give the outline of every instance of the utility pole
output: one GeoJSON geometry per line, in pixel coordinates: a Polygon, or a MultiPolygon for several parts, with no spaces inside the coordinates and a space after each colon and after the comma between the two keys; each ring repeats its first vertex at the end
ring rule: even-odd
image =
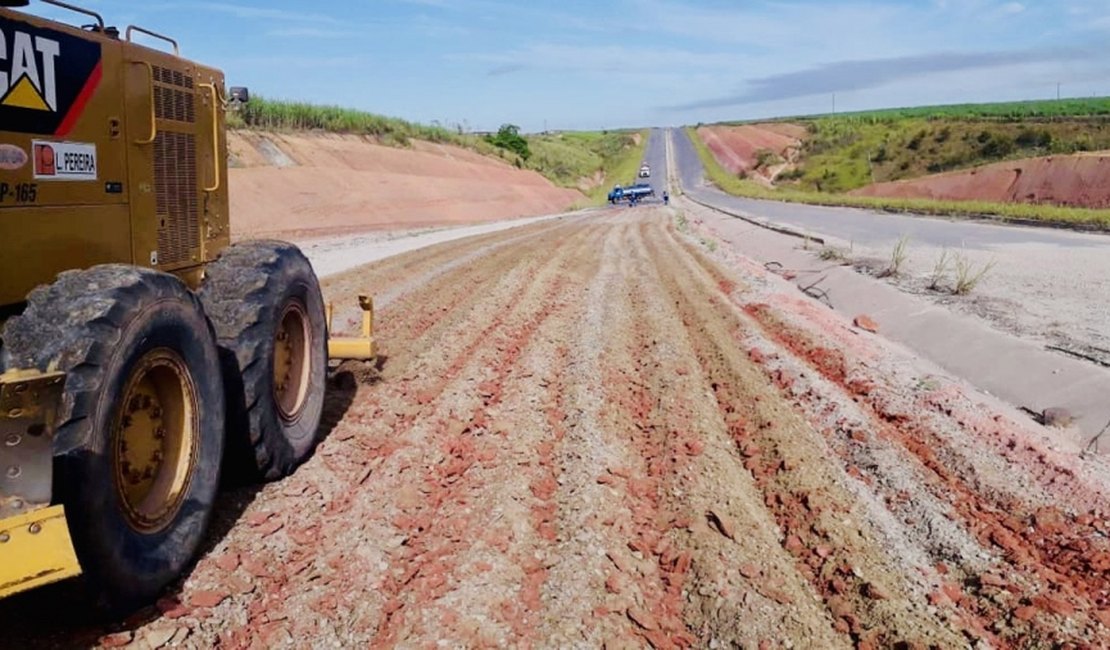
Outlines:
{"type": "Polygon", "coordinates": [[[1056,86],[1057,89],[1056,96],[1057,101],[1060,101],[1061,97],[1061,84],[1058,82],[1056,86]]]}
{"type": "Polygon", "coordinates": [[[834,92],[832,95],[832,113],[835,117],[836,113],[836,95],[834,92]]]}

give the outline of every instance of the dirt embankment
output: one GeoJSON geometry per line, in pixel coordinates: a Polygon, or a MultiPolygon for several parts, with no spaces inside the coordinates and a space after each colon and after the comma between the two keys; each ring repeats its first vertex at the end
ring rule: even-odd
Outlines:
{"type": "Polygon", "coordinates": [[[586,199],[579,192],[554,186],[543,176],[461,148],[417,141],[409,150],[379,145],[359,136],[326,134],[281,134],[240,131],[229,134],[232,227],[237,237],[280,236],[290,238],[389,228],[407,228],[480,223],[502,219],[560,212],[586,199]]]}
{"type": "Polygon", "coordinates": [[[1095,153],[1034,158],[993,164],[969,170],[939,174],[910,180],[875,184],[852,192],[853,195],[904,198],[925,198],[942,200],[1039,203],[1091,208],[1110,208],[1110,153],[1095,153]]]}
{"type": "Polygon", "coordinates": [[[773,123],[736,126],[718,126],[700,127],[697,132],[721,165],[734,174],[746,174],[749,178],[769,184],[780,174],[793,166],[797,159],[807,131],[804,126],[785,123],[773,123]]]}
{"type": "Polygon", "coordinates": [[[377,374],[351,363],[341,368],[329,394],[324,439],[312,459],[285,481],[224,496],[206,555],[173,594],[114,630],[76,626],[65,619],[82,610],[53,593],[0,603],[6,638],[15,647],[152,646],[168,638],[190,647],[391,647],[815,647],[819,648],[1104,647],[1110,642],[1110,487],[1104,458],[1080,459],[1074,446],[992,409],[954,379],[933,375],[877,337],[862,333],[750,260],[717,251],[715,260],[678,230],[668,209],[644,207],[560,219],[399,255],[326,280],[325,294],[341,304],[373,285],[381,292],[378,335],[383,357],[377,374]]]}

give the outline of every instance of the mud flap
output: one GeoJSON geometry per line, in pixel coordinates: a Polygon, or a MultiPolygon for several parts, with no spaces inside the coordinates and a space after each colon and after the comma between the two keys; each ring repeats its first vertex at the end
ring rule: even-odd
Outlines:
{"type": "Polygon", "coordinates": [[[62,505],[35,510],[25,514],[0,520],[0,598],[78,575],[82,572],[71,541],[62,505]]]}
{"type": "Polygon", "coordinates": [[[0,374],[0,598],[28,589],[76,575],[80,572],[61,506],[50,507],[53,473],[53,437],[56,413],[64,382],[64,374],[14,370],[0,374]]]}
{"type": "Polygon", "coordinates": [[[12,370],[0,375],[0,520],[50,505],[53,471],[53,432],[55,416],[64,383],[64,373],[43,374],[33,371],[12,370]]]}

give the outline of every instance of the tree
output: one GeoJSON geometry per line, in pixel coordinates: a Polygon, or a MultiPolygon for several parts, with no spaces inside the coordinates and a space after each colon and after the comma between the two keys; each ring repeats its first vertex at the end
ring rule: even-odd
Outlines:
{"type": "Polygon", "coordinates": [[[501,126],[496,135],[487,136],[487,141],[497,147],[509,150],[517,154],[522,160],[527,160],[532,156],[526,139],[520,135],[518,126],[510,124],[506,124],[501,126]]]}

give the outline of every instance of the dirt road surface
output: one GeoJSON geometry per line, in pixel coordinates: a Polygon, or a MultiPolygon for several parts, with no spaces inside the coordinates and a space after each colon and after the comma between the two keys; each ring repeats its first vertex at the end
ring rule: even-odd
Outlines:
{"type": "Polygon", "coordinates": [[[6,643],[21,647],[99,644],[114,647],[640,647],[1104,647],[1110,643],[1110,477],[1106,457],[1081,458],[1079,451],[876,336],[858,329],[745,258],[711,251],[689,238],[671,208],[644,207],[559,219],[408,252],[328,279],[324,291],[339,304],[370,288],[389,297],[377,316],[382,357],[376,369],[346,364],[331,381],[324,436],[314,456],[286,481],[225,494],[206,553],[183,583],[152,608],[109,630],[72,620],[64,587],[0,604],[6,643]]]}

